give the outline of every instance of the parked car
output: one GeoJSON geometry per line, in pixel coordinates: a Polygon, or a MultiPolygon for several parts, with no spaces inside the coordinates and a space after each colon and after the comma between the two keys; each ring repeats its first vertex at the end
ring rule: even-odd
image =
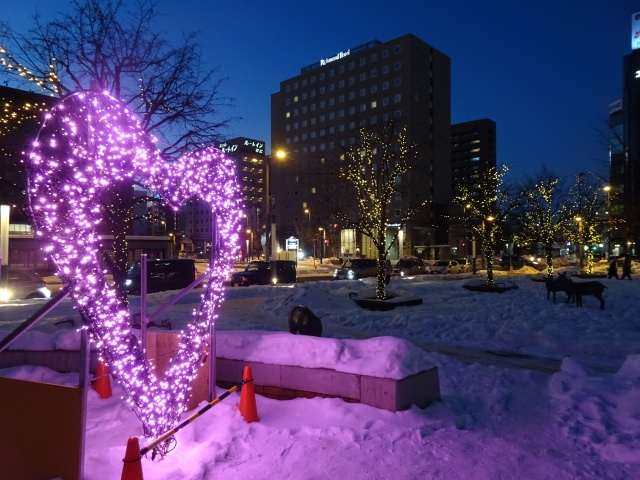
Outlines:
{"type": "Polygon", "coordinates": [[[514,270],[523,268],[525,264],[525,260],[523,256],[509,255],[502,255],[499,263],[501,268],[505,270],[513,269],[514,270]]]}
{"type": "Polygon", "coordinates": [[[377,274],[377,259],[366,259],[358,258],[356,259],[349,259],[345,260],[341,267],[335,270],[334,275],[334,279],[346,279],[353,280],[368,277],[375,277],[377,274]]]}
{"type": "MultiPolygon", "coordinates": [[[[181,289],[190,285],[197,277],[197,273],[194,259],[166,259],[162,260],[147,260],[147,293],[152,293],[169,290],[181,289]]],[[[141,291],[141,266],[140,262],[134,262],[129,269],[124,281],[124,289],[133,295],[140,295],[141,291]]]]}
{"type": "Polygon", "coordinates": [[[436,274],[461,273],[460,266],[456,260],[438,260],[434,264],[426,266],[425,273],[436,274]]]}
{"type": "Polygon", "coordinates": [[[28,270],[22,270],[8,269],[7,280],[5,285],[0,285],[0,302],[8,302],[14,300],[22,300],[39,298],[48,299],[51,297],[51,292],[47,287],[46,282],[35,272],[28,270]]]}
{"type": "Polygon", "coordinates": [[[253,261],[241,272],[236,272],[231,275],[231,286],[265,285],[283,283],[296,283],[297,279],[296,272],[296,265],[295,261],[283,260],[278,260],[274,261],[253,261]],[[274,262],[276,267],[275,275],[273,275],[272,268],[274,262]]]}
{"type": "Polygon", "coordinates": [[[454,260],[458,263],[458,264],[460,268],[460,273],[465,273],[472,272],[472,260],[470,260],[466,258],[458,258],[454,260]]]}
{"type": "Polygon", "coordinates": [[[393,275],[406,276],[421,274],[425,274],[425,266],[423,260],[419,258],[415,257],[404,257],[397,262],[393,269],[393,275]]]}

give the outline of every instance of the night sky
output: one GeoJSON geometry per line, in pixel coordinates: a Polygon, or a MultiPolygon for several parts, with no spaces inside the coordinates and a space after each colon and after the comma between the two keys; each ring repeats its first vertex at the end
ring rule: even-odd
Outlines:
{"type": "MultiPolygon", "coordinates": [[[[384,0],[262,1],[161,0],[157,9],[163,16],[159,27],[177,38],[184,32],[198,31],[206,62],[220,68],[220,76],[229,78],[221,87],[221,94],[235,99],[235,108],[223,112],[224,116],[242,116],[226,134],[265,140],[270,150],[270,95],[279,90],[279,82],[299,74],[301,68],[327,57],[374,39],[384,42],[407,33],[413,34],[451,58],[452,123],[491,117],[497,124],[498,163],[509,165],[512,177],[533,176],[545,165],[561,176],[589,170],[606,175],[607,167],[606,133],[608,104],[620,98],[622,87],[622,57],[631,51],[631,14],[640,11],[640,3],[625,0],[566,2],[543,0],[524,2],[510,0],[429,2],[425,0],[384,0]]],[[[15,28],[26,31],[30,15],[38,9],[44,19],[65,8],[65,1],[21,0],[0,14],[0,19],[8,22],[15,28]]]]}

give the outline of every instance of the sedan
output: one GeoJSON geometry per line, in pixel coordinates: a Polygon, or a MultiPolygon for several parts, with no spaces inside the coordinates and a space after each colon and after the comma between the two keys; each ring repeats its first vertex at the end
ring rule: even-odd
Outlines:
{"type": "Polygon", "coordinates": [[[453,260],[438,260],[434,264],[425,266],[425,273],[436,274],[461,273],[461,268],[457,261],[453,260]]]}
{"type": "Polygon", "coordinates": [[[19,299],[21,300],[39,298],[48,299],[51,297],[51,292],[47,287],[46,282],[38,275],[34,272],[30,271],[16,270],[9,270],[8,274],[7,283],[0,285],[0,302],[7,302],[19,299]]]}

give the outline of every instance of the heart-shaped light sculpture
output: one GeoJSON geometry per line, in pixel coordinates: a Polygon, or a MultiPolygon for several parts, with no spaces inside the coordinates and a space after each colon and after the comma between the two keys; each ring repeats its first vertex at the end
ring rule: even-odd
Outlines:
{"type": "MultiPolygon", "coordinates": [[[[93,340],[127,396],[130,404],[142,422],[146,438],[155,438],[175,427],[184,411],[216,311],[223,296],[222,282],[226,277],[237,249],[240,214],[234,162],[217,149],[208,148],[188,154],[172,163],[163,161],[151,138],[143,131],[134,115],[122,104],[106,93],[86,92],[68,96],[49,112],[30,155],[29,174],[29,197],[36,236],[46,241],[46,251],[58,268],[57,273],[73,299],[93,340]],[[208,203],[216,219],[217,237],[216,247],[209,266],[211,275],[199,305],[187,330],[182,335],[179,348],[162,380],[156,377],[130,327],[130,315],[108,283],[99,262],[101,240],[95,229],[101,221],[100,199],[106,190],[123,182],[130,184],[134,180],[143,181],[147,189],[160,194],[166,203],[176,209],[194,196],[208,203]]],[[[158,446],[164,456],[169,445],[158,446]]]]}

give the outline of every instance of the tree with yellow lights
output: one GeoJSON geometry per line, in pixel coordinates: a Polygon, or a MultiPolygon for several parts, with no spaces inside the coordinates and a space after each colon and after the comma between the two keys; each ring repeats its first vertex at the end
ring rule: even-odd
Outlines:
{"type": "MultiPolygon", "coordinates": [[[[201,58],[201,50],[193,34],[186,35],[180,44],[172,45],[153,25],[159,15],[155,2],[148,0],[137,2],[90,0],[84,1],[74,0],[68,13],[60,13],[54,20],[45,22],[35,14],[31,30],[25,33],[16,32],[4,23],[0,25],[0,76],[7,78],[16,86],[36,84],[53,95],[63,97],[75,91],[90,90],[107,91],[138,115],[144,130],[157,139],[166,158],[171,159],[203,146],[214,145],[220,140],[220,131],[231,119],[216,120],[222,108],[232,105],[232,100],[220,95],[222,80],[218,79],[218,68],[205,67],[201,58]]],[[[110,232],[114,237],[113,274],[116,284],[125,275],[127,264],[127,250],[126,235],[131,229],[133,205],[142,198],[134,196],[131,182],[113,186],[103,200],[103,212],[110,232]]]]}
{"type": "Polygon", "coordinates": [[[399,232],[407,223],[429,200],[417,200],[403,189],[403,185],[409,183],[408,178],[412,170],[416,168],[417,153],[416,146],[409,142],[406,129],[397,128],[394,122],[388,122],[378,131],[360,129],[361,140],[360,144],[349,149],[340,160],[335,173],[340,181],[345,182],[354,199],[355,215],[349,215],[353,212],[340,207],[333,199],[329,199],[332,216],[345,228],[351,228],[370,238],[377,251],[377,273],[376,300],[387,300],[387,295],[385,282],[387,258],[391,248],[397,240],[399,232]],[[394,229],[388,231],[390,208],[400,207],[401,215],[398,220],[394,219],[394,229]],[[386,233],[392,233],[389,238],[386,233]]]}
{"type": "Polygon", "coordinates": [[[470,189],[465,185],[460,186],[452,202],[461,207],[462,213],[451,216],[455,223],[461,225],[472,231],[474,236],[480,239],[482,252],[486,263],[486,285],[494,288],[493,258],[497,243],[504,223],[518,205],[516,199],[511,190],[504,185],[504,177],[509,169],[505,165],[498,169],[491,167],[481,172],[478,183],[477,192],[470,189]]]}
{"type": "Polygon", "coordinates": [[[567,205],[569,221],[565,233],[565,237],[576,243],[579,248],[578,253],[581,268],[584,268],[586,259],[586,273],[590,275],[593,273],[593,249],[603,242],[608,228],[609,221],[607,195],[603,188],[603,182],[598,176],[591,172],[579,172],[575,177],[575,181],[570,188],[567,205]]]}
{"type": "Polygon", "coordinates": [[[566,195],[562,187],[562,180],[544,168],[537,179],[529,181],[520,187],[520,196],[522,200],[522,204],[517,216],[517,222],[519,226],[518,237],[522,244],[534,244],[543,246],[547,267],[547,273],[550,278],[553,274],[553,245],[560,240],[570,217],[566,204],[566,195]]]}

